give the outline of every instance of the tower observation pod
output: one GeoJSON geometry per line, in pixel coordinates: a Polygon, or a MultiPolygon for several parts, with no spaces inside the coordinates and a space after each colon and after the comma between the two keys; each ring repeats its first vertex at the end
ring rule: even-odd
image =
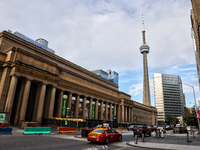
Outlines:
{"type": "Polygon", "coordinates": [[[145,38],[145,34],[144,23],[143,14],[142,17],[142,25],[143,31],[142,29],[143,42],[142,46],[140,48],[140,53],[143,54],[143,104],[148,105],[150,106],[151,104],[150,95],[149,80],[148,74],[148,70],[147,55],[149,52],[150,47],[146,44],[145,38]]]}

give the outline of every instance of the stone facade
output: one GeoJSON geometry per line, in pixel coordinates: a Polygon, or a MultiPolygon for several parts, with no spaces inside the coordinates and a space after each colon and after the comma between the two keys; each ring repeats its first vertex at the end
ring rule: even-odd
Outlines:
{"type": "Polygon", "coordinates": [[[42,124],[42,118],[61,117],[63,99],[63,95],[66,95],[67,99],[67,106],[70,110],[71,117],[76,118],[86,118],[86,107],[88,103],[89,108],[88,119],[101,120],[112,120],[115,115],[118,123],[134,123],[134,116],[138,116],[138,123],[145,124],[152,125],[157,124],[157,112],[156,108],[148,106],[132,101],[130,95],[129,95],[118,90],[118,85],[111,82],[73,63],[28,42],[8,32],[4,31],[0,33],[0,112],[6,112],[10,114],[9,122],[20,125],[24,122],[37,122],[37,126],[42,124]],[[93,109],[96,111],[92,114],[93,109]],[[72,107],[74,111],[72,114],[72,107]],[[114,110],[113,114],[110,112],[114,110]]]}

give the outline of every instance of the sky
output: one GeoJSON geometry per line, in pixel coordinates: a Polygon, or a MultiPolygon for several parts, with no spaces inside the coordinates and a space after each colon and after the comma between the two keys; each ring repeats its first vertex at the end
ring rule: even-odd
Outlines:
{"type": "MultiPolygon", "coordinates": [[[[188,84],[194,86],[196,99],[200,99],[196,64],[193,44],[191,36],[191,28],[190,11],[192,8],[190,0],[107,0],[36,0],[32,1],[22,0],[0,0],[1,13],[0,14],[0,32],[4,30],[18,31],[32,39],[45,38],[49,43],[48,47],[55,50],[55,54],[90,71],[99,69],[106,70],[110,69],[119,73],[119,90],[126,93],[130,94],[132,100],[142,103],[143,81],[143,57],[139,49],[142,44],[142,13],[144,18],[146,38],[146,42],[150,47],[150,51],[147,57],[148,63],[151,101],[151,105],[155,107],[154,92],[153,73],[160,73],[176,75],[180,76],[183,82],[188,84]]],[[[183,84],[183,91],[185,94],[187,107],[192,107],[194,104],[194,97],[192,88],[183,84]]]]}

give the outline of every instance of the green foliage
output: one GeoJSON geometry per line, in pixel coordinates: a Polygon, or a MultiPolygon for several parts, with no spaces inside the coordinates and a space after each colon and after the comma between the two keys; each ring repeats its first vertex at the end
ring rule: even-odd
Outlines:
{"type": "Polygon", "coordinates": [[[176,124],[179,123],[179,119],[168,114],[167,114],[165,118],[166,122],[171,125],[174,121],[176,124]]]}
{"type": "Polygon", "coordinates": [[[193,105],[192,114],[191,112],[190,116],[187,116],[183,118],[184,122],[189,126],[198,126],[198,121],[197,121],[195,108],[193,105]]]}
{"type": "Polygon", "coordinates": [[[171,124],[174,119],[174,117],[168,114],[167,114],[165,118],[166,122],[171,125],[171,124]]]}

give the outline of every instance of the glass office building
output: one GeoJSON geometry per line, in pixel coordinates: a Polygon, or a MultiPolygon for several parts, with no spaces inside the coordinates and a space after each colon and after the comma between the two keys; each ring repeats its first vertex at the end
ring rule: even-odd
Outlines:
{"type": "Polygon", "coordinates": [[[180,77],[175,75],[171,75],[158,73],[154,73],[154,83],[155,101],[155,106],[157,109],[158,114],[157,115],[158,119],[158,123],[162,124],[163,123],[165,122],[165,118],[167,114],[168,114],[174,117],[182,117],[182,119],[185,115],[184,110],[184,102],[183,95],[182,82],[180,77]]]}

